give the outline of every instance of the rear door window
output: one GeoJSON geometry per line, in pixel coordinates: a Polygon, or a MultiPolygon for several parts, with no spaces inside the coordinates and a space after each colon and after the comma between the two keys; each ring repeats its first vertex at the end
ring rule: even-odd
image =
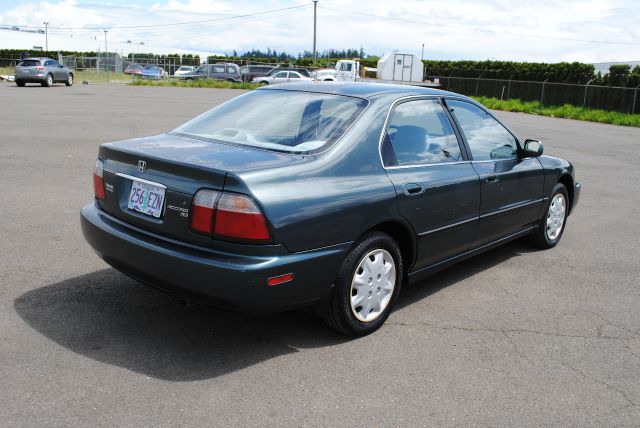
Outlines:
{"type": "Polygon", "coordinates": [[[395,107],[389,120],[386,131],[395,155],[396,161],[394,165],[393,160],[386,157],[385,166],[403,166],[454,162],[462,160],[460,147],[452,126],[440,102],[435,99],[421,99],[401,103],[395,107]]]}

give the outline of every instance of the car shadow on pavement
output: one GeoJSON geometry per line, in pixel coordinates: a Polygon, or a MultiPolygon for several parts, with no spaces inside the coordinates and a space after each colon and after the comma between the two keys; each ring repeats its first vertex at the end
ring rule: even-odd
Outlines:
{"type": "Polygon", "coordinates": [[[422,280],[414,284],[404,286],[396,304],[394,309],[399,309],[412,304],[440,291],[445,288],[501,263],[514,257],[518,257],[523,254],[541,251],[541,250],[532,246],[521,240],[516,240],[486,252],[479,254],[468,259],[453,265],[422,280]]]}
{"type": "Polygon", "coordinates": [[[190,381],[217,377],[283,355],[297,352],[297,348],[313,348],[337,344],[349,339],[331,330],[309,314],[298,312],[288,312],[256,318],[239,316],[201,304],[184,307],[175,298],[142,285],[110,268],[70,279],[27,292],[13,301],[16,311],[31,327],[58,344],[79,354],[156,378],[175,381],[190,381]]]}
{"type": "MultiPolygon", "coordinates": [[[[105,363],[122,367],[148,376],[171,381],[191,381],[212,378],[239,370],[279,356],[297,352],[301,349],[318,348],[343,343],[352,339],[327,328],[316,316],[300,311],[294,311],[254,318],[236,315],[201,304],[185,307],[181,306],[175,298],[142,285],[110,268],[63,281],[27,292],[13,301],[16,311],[32,328],[58,344],[77,353],[105,363]]],[[[397,306],[404,307],[420,300],[458,281],[523,252],[523,247],[518,244],[511,244],[457,265],[403,290],[397,306]]]]}

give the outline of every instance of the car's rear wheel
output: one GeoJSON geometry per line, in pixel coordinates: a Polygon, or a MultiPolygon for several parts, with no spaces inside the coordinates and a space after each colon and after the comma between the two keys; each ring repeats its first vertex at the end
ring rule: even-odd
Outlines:
{"type": "Polygon", "coordinates": [[[376,232],[368,235],[358,242],[345,259],[339,271],[331,294],[328,301],[324,303],[321,313],[326,323],[338,331],[354,336],[362,336],[371,333],[379,328],[385,321],[389,315],[400,291],[403,275],[403,262],[400,250],[396,242],[387,234],[376,232]]]}
{"type": "Polygon", "coordinates": [[[260,86],[264,86],[268,85],[268,82],[264,81],[262,81],[258,84],[260,84],[260,86]]]}
{"type": "Polygon", "coordinates": [[[73,82],[73,75],[70,73],[69,73],[66,82],[65,80],[65,85],[68,86],[72,86],[73,82]]]}
{"type": "Polygon", "coordinates": [[[559,183],[554,187],[545,210],[545,214],[530,236],[530,241],[535,245],[541,248],[546,249],[554,247],[560,240],[564,231],[569,210],[569,200],[566,188],[563,184],[559,183]]]}
{"type": "Polygon", "coordinates": [[[48,87],[52,87],[54,83],[53,76],[50,74],[48,74],[45,79],[45,81],[40,84],[43,86],[48,87]]]}
{"type": "Polygon", "coordinates": [[[16,80],[15,82],[18,87],[24,87],[26,83],[27,82],[21,81],[16,80]]]}

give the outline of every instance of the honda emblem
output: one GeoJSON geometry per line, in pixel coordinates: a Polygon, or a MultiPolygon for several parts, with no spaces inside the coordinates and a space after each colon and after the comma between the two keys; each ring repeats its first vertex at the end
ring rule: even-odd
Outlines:
{"type": "Polygon", "coordinates": [[[139,160],[137,166],[138,164],[138,171],[140,172],[144,172],[146,169],[146,162],[142,160],[139,160]]]}

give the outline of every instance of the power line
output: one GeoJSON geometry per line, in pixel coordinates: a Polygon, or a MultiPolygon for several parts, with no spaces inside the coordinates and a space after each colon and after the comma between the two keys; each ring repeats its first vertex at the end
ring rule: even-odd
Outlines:
{"type": "MultiPolygon", "coordinates": [[[[131,29],[154,28],[160,28],[209,23],[226,21],[246,18],[269,14],[297,9],[307,8],[312,5],[309,4],[270,10],[265,11],[226,17],[202,20],[181,22],[177,23],[156,24],[127,26],[111,26],[89,27],[61,27],[49,26],[48,29],[61,30],[84,30],[93,31],[98,30],[103,31],[106,27],[110,30],[119,29],[131,29]]],[[[15,25],[20,28],[35,28],[40,29],[43,27],[33,26],[15,25]]]]}
{"type": "MultiPolygon", "coordinates": [[[[81,37],[88,34],[101,34],[106,27],[98,28],[84,28],[76,30],[58,29],[51,30],[49,26],[49,33],[61,36],[81,37]]],[[[297,9],[270,13],[262,18],[262,21],[271,20],[278,18],[300,14],[305,10],[297,9]]],[[[151,35],[150,33],[156,33],[166,31],[164,27],[158,28],[144,28],[137,32],[135,38],[151,38],[155,36],[155,34],[151,35]]],[[[175,30],[182,30],[187,28],[186,25],[198,25],[198,28],[204,28],[203,24],[182,23],[183,27],[180,27],[175,30]]],[[[120,37],[124,37],[128,30],[120,30],[118,33],[120,37]]],[[[245,18],[229,17],[225,19],[243,19],[245,18]]],[[[116,30],[112,30],[115,27],[109,27],[111,31],[118,31],[119,26],[116,30]]]]}
{"type": "Polygon", "coordinates": [[[569,41],[587,43],[601,44],[618,45],[640,46],[640,42],[617,42],[598,40],[581,39],[560,37],[528,34],[504,31],[500,31],[464,26],[457,24],[447,24],[423,21],[418,21],[404,18],[380,16],[363,12],[352,11],[319,5],[320,8],[331,11],[352,15],[358,15],[375,18],[383,20],[389,20],[400,21],[404,23],[410,23],[438,27],[455,28],[502,35],[537,38],[543,39],[569,41]]]}

